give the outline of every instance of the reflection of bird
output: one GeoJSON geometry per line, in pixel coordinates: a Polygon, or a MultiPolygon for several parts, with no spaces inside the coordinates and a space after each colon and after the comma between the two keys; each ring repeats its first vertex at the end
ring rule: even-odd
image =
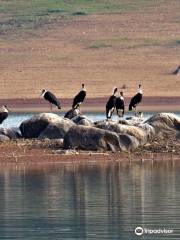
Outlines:
{"type": "Polygon", "coordinates": [[[75,109],[80,108],[80,106],[84,100],[86,96],[86,91],[85,86],[86,85],[82,84],[82,87],[80,91],[74,98],[72,108],[75,109]]]}
{"type": "Polygon", "coordinates": [[[116,94],[118,89],[115,87],[113,90],[113,96],[112,94],[108,100],[107,104],[106,105],[106,116],[107,120],[111,119],[112,115],[113,112],[116,105],[116,94]]]}
{"type": "Polygon", "coordinates": [[[129,106],[129,111],[132,111],[134,108],[136,111],[136,106],[141,102],[143,94],[142,89],[140,84],[139,87],[138,92],[131,100],[129,106]]]}
{"type": "Polygon", "coordinates": [[[8,116],[9,111],[6,105],[3,105],[0,110],[0,125],[8,116]]]}
{"type": "Polygon", "coordinates": [[[51,111],[52,109],[52,105],[54,105],[58,107],[58,109],[62,109],[61,108],[60,102],[54,94],[49,91],[45,90],[42,90],[42,94],[41,95],[44,99],[50,103],[51,111]]]}
{"type": "Polygon", "coordinates": [[[172,74],[176,75],[180,73],[180,66],[177,67],[177,68],[172,74]]]}
{"type": "Polygon", "coordinates": [[[116,108],[117,114],[119,117],[123,117],[124,113],[125,107],[124,101],[123,92],[120,92],[120,97],[119,95],[116,99],[116,108]]]}

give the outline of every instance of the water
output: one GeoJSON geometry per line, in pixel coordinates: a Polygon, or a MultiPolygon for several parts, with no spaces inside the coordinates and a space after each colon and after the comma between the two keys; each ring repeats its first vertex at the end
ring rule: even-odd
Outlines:
{"type": "Polygon", "coordinates": [[[154,162],[149,161],[142,164],[138,162],[131,163],[123,162],[76,163],[72,164],[36,165],[35,167],[23,165],[3,166],[0,167],[0,239],[18,240],[23,239],[30,240],[69,239],[67,240],[82,239],[124,239],[132,240],[137,239],[180,239],[180,165],[178,161],[164,161],[154,162]],[[165,235],[160,234],[152,235],[145,234],[140,237],[135,235],[134,230],[138,225],[144,228],[160,228],[173,229],[173,234],[165,235]]]}
{"type": "MultiPolygon", "coordinates": [[[[1,126],[2,127],[19,127],[20,123],[38,113],[10,113],[7,119],[5,120],[1,126]]],[[[89,112],[84,114],[90,119],[94,121],[102,120],[105,119],[105,114],[101,113],[97,113],[89,112]]],[[[144,119],[146,119],[153,115],[155,113],[151,112],[144,112],[144,119]]],[[[125,117],[129,117],[133,115],[133,113],[127,113],[125,117]]],[[[113,119],[115,120],[118,118],[115,116],[113,116],[113,119]]],[[[63,116],[64,116],[64,113],[61,113],[58,115],[63,116]]],[[[180,114],[179,112],[175,113],[180,116],[180,114]]]]}
{"type": "MultiPolygon", "coordinates": [[[[29,118],[38,113],[32,113],[34,112],[27,113],[23,112],[25,113],[10,113],[7,119],[1,125],[1,127],[20,127],[18,126],[22,123],[21,122],[29,118]]],[[[93,112],[89,112],[84,114],[90,119],[94,121],[103,120],[105,119],[105,114],[103,113],[93,112]]],[[[152,112],[143,112],[144,118],[145,119],[149,118],[150,117],[154,114],[156,113],[152,112]]],[[[134,115],[134,113],[130,112],[131,113],[126,113],[126,116],[125,114],[124,119],[127,117],[130,117],[134,115]]],[[[115,115],[111,118],[114,120],[118,119],[117,118],[117,116],[115,115]]],[[[64,113],[59,113],[58,115],[63,117],[64,115],[64,113]]],[[[180,116],[180,113],[178,112],[175,113],[179,116],[180,116]]]]}

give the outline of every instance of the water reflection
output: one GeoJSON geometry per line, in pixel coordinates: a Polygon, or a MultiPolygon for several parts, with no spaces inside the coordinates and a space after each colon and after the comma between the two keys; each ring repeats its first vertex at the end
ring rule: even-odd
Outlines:
{"type": "Polygon", "coordinates": [[[17,165],[1,166],[0,175],[0,239],[105,239],[138,239],[133,230],[138,226],[150,228],[173,228],[175,233],[170,236],[166,235],[150,236],[144,234],[143,239],[179,239],[180,233],[179,229],[180,209],[180,189],[179,191],[180,178],[179,174],[180,168],[178,161],[162,161],[160,162],[147,162],[142,165],[141,163],[114,162],[104,163],[90,163],[42,165],[31,166],[17,165]]]}

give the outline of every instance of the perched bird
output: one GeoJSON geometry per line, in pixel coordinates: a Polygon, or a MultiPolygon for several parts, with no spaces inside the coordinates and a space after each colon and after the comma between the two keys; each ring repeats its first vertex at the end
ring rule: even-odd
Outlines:
{"type": "Polygon", "coordinates": [[[6,105],[3,105],[0,109],[0,124],[2,124],[2,123],[8,116],[9,111],[6,105]]]}
{"type": "Polygon", "coordinates": [[[80,106],[84,100],[86,96],[86,91],[85,86],[86,85],[82,84],[82,87],[80,91],[74,98],[72,108],[75,109],[80,108],[80,106]]]}
{"type": "Polygon", "coordinates": [[[119,95],[116,99],[116,110],[118,117],[123,117],[125,109],[124,99],[123,94],[123,92],[120,92],[120,97],[119,95]]]}
{"type": "Polygon", "coordinates": [[[106,107],[106,116],[107,120],[111,119],[112,115],[113,112],[116,106],[116,94],[118,90],[116,87],[113,89],[113,95],[111,95],[107,102],[106,107]]]}
{"type": "Polygon", "coordinates": [[[42,94],[41,95],[44,99],[50,103],[50,107],[52,112],[52,105],[54,105],[58,107],[58,109],[62,109],[61,108],[60,102],[54,94],[49,91],[45,90],[42,90],[42,94]]]}
{"type": "Polygon", "coordinates": [[[178,66],[175,71],[174,70],[172,74],[176,75],[179,74],[180,74],[180,66],[178,66]]]}
{"type": "Polygon", "coordinates": [[[132,111],[134,108],[136,112],[136,106],[141,102],[143,94],[142,89],[140,83],[139,86],[138,92],[131,100],[129,106],[129,111],[132,111]]]}

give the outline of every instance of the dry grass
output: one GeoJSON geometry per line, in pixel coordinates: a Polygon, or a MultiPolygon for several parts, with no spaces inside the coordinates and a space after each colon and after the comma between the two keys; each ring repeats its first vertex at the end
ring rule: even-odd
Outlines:
{"type": "MultiPolygon", "coordinates": [[[[19,30],[16,25],[4,32],[4,36],[0,41],[0,70],[1,98],[21,98],[38,97],[41,89],[46,88],[51,90],[56,93],[59,97],[72,97],[79,89],[80,83],[85,82],[88,90],[88,97],[100,97],[109,95],[114,85],[120,87],[124,84],[127,86],[125,90],[125,95],[130,96],[135,93],[139,81],[143,84],[144,94],[148,96],[180,96],[180,77],[169,74],[179,65],[180,46],[179,42],[180,37],[179,18],[180,5],[178,0],[171,1],[139,1],[139,5],[132,9],[131,5],[131,1],[120,1],[130,3],[123,8],[112,8],[107,11],[103,10],[105,5],[101,5],[100,10],[96,11],[92,7],[80,8],[76,7],[74,11],[66,9],[66,13],[63,18],[61,13],[52,13],[53,21],[47,22],[43,16],[43,21],[37,26],[26,25],[19,30]],[[145,2],[152,2],[149,6],[140,8],[140,6],[145,6],[145,2]],[[87,14],[78,14],[78,12],[89,13],[87,14]]],[[[7,22],[10,16],[1,11],[0,20],[7,22]]],[[[57,10],[56,7],[48,10],[53,11],[57,10]]],[[[113,1],[114,5],[117,1],[113,1]]]]}

